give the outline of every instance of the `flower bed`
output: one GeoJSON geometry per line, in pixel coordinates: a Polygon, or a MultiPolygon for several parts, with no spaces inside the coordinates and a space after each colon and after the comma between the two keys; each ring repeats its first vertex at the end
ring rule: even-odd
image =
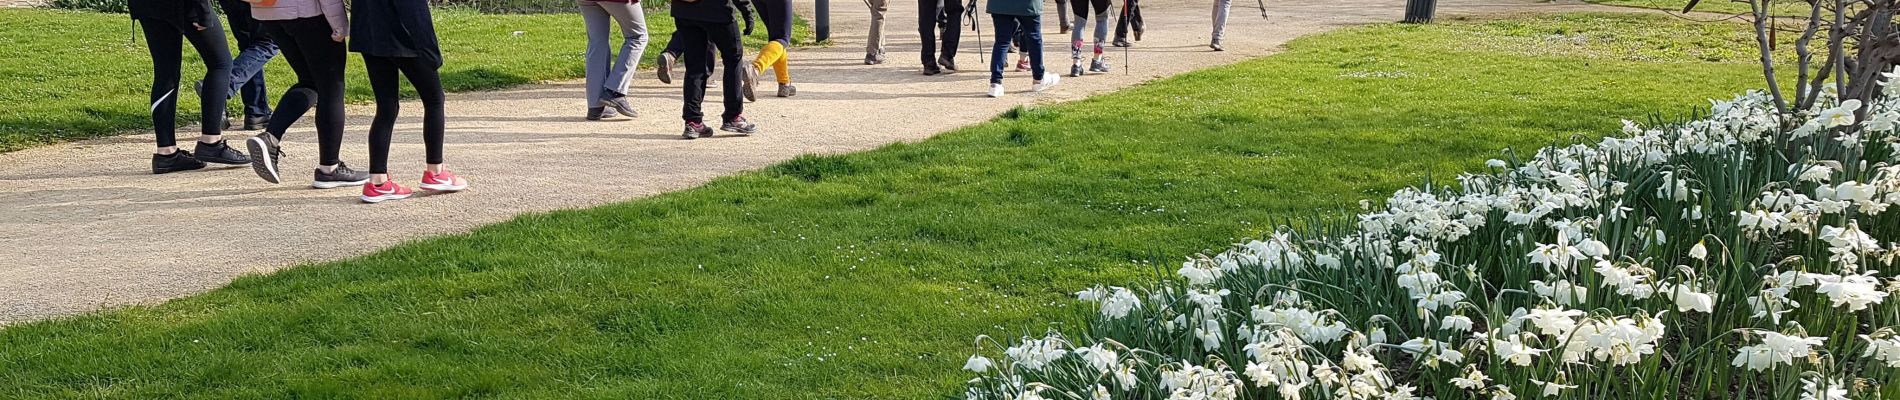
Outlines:
{"type": "Polygon", "coordinates": [[[1076,294],[1096,305],[1084,329],[1002,343],[982,336],[964,368],[976,373],[964,392],[968,399],[1501,399],[1528,398],[1592,399],[1900,399],[1900,305],[1884,299],[1900,289],[1900,211],[1885,212],[1899,203],[1900,101],[1884,100],[1867,107],[1853,100],[1807,111],[1787,130],[1765,95],[1750,93],[1714,104],[1706,118],[1648,128],[1627,121],[1622,135],[1587,144],[1543,148],[1527,160],[1490,160],[1487,173],[1462,175],[1457,188],[1427,187],[1402,190],[1351,220],[1280,229],[1269,238],[1240,244],[1220,254],[1192,256],[1169,280],[1145,288],[1093,287],[1076,294]]]}

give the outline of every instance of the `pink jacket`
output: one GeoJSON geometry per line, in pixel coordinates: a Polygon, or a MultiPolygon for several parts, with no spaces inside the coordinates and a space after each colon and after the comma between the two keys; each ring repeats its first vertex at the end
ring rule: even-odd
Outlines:
{"type": "Polygon", "coordinates": [[[325,18],[335,33],[347,37],[349,33],[349,25],[343,0],[244,0],[251,3],[251,11],[254,18],[261,21],[280,21],[321,16],[325,18]]]}

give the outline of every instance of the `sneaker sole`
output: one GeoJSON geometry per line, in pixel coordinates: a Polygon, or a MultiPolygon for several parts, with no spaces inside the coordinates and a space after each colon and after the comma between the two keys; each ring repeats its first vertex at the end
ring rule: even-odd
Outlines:
{"type": "Polygon", "coordinates": [[[353,186],[361,186],[367,183],[368,179],[351,182],[335,182],[321,181],[313,182],[311,186],[317,189],[329,189],[353,186]]]}
{"type": "Polygon", "coordinates": [[[720,130],[737,134],[747,136],[757,133],[756,129],[752,131],[747,131],[736,129],[731,129],[722,127],[720,130]]]}
{"type": "Polygon", "coordinates": [[[449,192],[455,192],[464,190],[469,186],[465,184],[460,186],[449,184],[421,184],[417,187],[426,190],[449,192]]]}
{"type": "Polygon", "coordinates": [[[268,182],[275,184],[281,183],[277,167],[266,150],[265,144],[261,138],[254,137],[246,140],[247,149],[253,155],[250,161],[255,173],[261,178],[268,182]]]}
{"type": "Polygon", "coordinates": [[[183,168],[153,169],[153,175],[166,174],[176,172],[181,172],[197,170],[203,169],[205,167],[202,165],[194,167],[183,168]]]}
{"type": "Polygon", "coordinates": [[[412,195],[385,195],[383,196],[360,196],[360,200],[365,203],[374,204],[386,201],[407,199],[412,195]]]}
{"type": "Polygon", "coordinates": [[[659,63],[656,67],[657,78],[663,83],[672,84],[671,64],[674,58],[670,57],[662,56],[659,63]]]}
{"type": "Polygon", "coordinates": [[[757,101],[756,90],[759,74],[756,70],[750,69],[748,66],[744,73],[741,87],[744,98],[748,101],[757,101]]]}

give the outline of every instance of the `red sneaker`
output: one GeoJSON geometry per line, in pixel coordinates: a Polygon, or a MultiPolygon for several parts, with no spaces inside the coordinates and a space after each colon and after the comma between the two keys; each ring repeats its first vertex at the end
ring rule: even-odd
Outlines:
{"type": "Polygon", "coordinates": [[[464,190],[468,187],[468,181],[457,176],[451,171],[444,170],[438,173],[433,173],[425,171],[422,175],[422,179],[419,188],[426,190],[453,192],[464,190]]]}
{"type": "Polygon", "coordinates": [[[395,183],[393,179],[385,182],[381,185],[367,184],[362,185],[363,191],[360,199],[366,203],[379,203],[385,201],[406,199],[412,195],[412,191],[395,183]]]}

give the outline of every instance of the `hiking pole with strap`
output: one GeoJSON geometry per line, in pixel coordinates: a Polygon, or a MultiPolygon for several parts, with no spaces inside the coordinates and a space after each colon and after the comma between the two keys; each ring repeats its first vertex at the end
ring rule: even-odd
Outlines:
{"type": "MultiPolygon", "coordinates": [[[[965,17],[969,20],[972,27],[976,33],[979,44],[983,42],[983,35],[980,26],[980,22],[977,17],[977,12],[978,0],[969,0],[966,6],[964,13],[965,17]]],[[[982,45],[974,49],[979,55],[979,64],[984,65],[988,65],[982,45]]],[[[954,0],[945,0],[948,1],[956,1],[954,0]]]]}

